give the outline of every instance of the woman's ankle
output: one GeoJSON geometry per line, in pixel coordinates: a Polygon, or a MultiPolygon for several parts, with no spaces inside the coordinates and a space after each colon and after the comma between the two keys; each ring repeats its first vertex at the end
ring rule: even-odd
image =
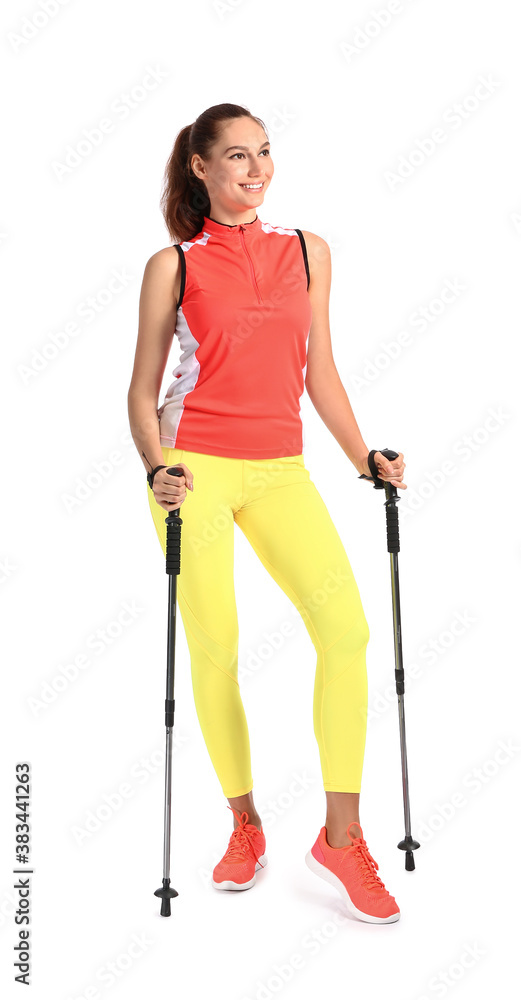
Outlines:
{"type": "MultiPolygon", "coordinates": [[[[353,819],[341,824],[331,824],[327,820],[325,824],[326,830],[326,840],[330,847],[338,848],[344,846],[350,846],[353,842],[351,837],[348,835],[347,830],[351,822],[357,823],[360,826],[359,819],[353,819]]],[[[358,835],[355,829],[354,836],[358,835]]]]}
{"type": "Polygon", "coordinates": [[[245,822],[250,823],[260,829],[261,827],[261,819],[256,809],[253,798],[251,791],[245,794],[228,800],[228,806],[232,811],[234,830],[239,826],[239,819],[245,812],[248,818],[245,822]]]}
{"type": "MultiPolygon", "coordinates": [[[[253,814],[252,816],[248,813],[247,823],[253,825],[260,830],[262,825],[262,821],[258,814],[253,814]]],[[[234,815],[234,830],[240,825],[234,815]]]]}

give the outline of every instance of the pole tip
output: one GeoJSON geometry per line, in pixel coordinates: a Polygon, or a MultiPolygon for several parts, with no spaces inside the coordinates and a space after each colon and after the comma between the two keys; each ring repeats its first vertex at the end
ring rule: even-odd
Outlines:
{"type": "Polygon", "coordinates": [[[398,843],[397,847],[401,850],[405,851],[405,868],[407,871],[411,871],[415,870],[415,864],[414,857],[412,852],[420,847],[419,842],[413,839],[410,835],[406,835],[404,839],[398,843]]]}
{"type": "Polygon", "coordinates": [[[165,879],[164,877],[162,887],[154,891],[154,895],[161,898],[161,905],[160,916],[170,916],[171,914],[170,899],[178,896],[178,892],[172,887],[170,887],[170,879],[165,879]]]}

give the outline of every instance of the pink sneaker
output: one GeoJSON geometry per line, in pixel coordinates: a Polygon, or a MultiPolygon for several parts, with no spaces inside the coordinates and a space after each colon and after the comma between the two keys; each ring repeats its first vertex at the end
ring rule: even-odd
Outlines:
{"type": "Polygon", "coordinates": [[[337,889],[345,902],[350,913],[364,921],[375,923],[387,923],[397,921],[400,917],[400,910],[394,897],[390,895],[376,872],[379,866],[369,853],[360,824],[353,820],[347,828],[347,834],[353,843],[340,848],[333,848],[327,843],[326,826],[322,827],[315,843],[304,859],[311,870],[337,889]],[[361,836],[356,836],[350,832],[352,827],[358,827],[361,836]]]}
{"type": "Polygon", "coordinates": [[[248,813],[244,811],[240,816],[232,807],[228,806],[234,813],[239,823],[230,836],[228,847],[223,857],[214,868],[212,883],[216,889],[244,890],[254,886],[256,879],[256,871],[266,865],[267,859],[265,854],[266,842],[262,827],[260,831],[252,824],[248,823],[248,813]]]}

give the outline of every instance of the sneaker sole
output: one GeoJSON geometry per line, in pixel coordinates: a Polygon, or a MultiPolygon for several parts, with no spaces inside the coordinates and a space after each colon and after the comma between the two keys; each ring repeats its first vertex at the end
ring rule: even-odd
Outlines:
{"type": "Polygon", "coordinates": [[[380,917],[369,914],[359,910],[353,903],[343,882],[332,872],[326,867],[316,860],[310,850],[305,856],[305,860],[310,870],[337,889],[344,901],[349,912],[356,917],[364,921],[380,924],[394,922],[400,918],[400,911],[387,917],[380,917]]]}
{"type": "MultiPolygon", "coordinates": [[[[248,882],[242,883],[236,883],[231,880],[225,880],[221,882],[216,882],[212,877],[212,884],[214,888],[228,890],[245,890],[250,888],[256,883],[256,874],[254,874],[252,878],[248,882]]],[[[256,863],[255,872],[266,865],[267,861],[267,855],[261,855],[256,863]]]]}

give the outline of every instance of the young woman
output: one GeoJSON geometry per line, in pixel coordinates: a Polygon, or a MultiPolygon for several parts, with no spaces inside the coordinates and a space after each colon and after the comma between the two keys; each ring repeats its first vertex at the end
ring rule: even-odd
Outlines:
{"type": "MultiPolygon", "coordinates": [[[[209,108],[178,133],[166,168],[161,207],[173,244],[157,252],[146,263],[141,293],[137,345],[128,401],[132,436],[147,472],[150,509],[164,554],[166,543],[165,513],[183,506],[181,573],[178,579],[178,601],[189,648],[196,710],[208,752],[235,820],[226,853],[213,871],[214,888],[244,890],[255,884],[255,871],[266,864],[264,831],[253,800],[249,736],[238,680],[238,626],[233,577],[234,524],[243,531],[263,565],[299,610],[317,653],[313,715],[327,805],[325,823],[305,859],[311,869],[338,889],[351,913],[368,922],[385,923],[399,919],[400,909],[378,876],[359,822],[359,800],[366,734],[367,688],[366,653],[369,632],[357,585],[342,541],[304,463],[300,401],[305,388],[323,420],[359,474],[371,475],[365,446],[333,359],[329,327],[330,255],[327,241],[312,233],[262,221],[257,214],[275,170],[265,124],[241,105],[221,104],[209,108]],[[175,332],[181,349],[180,362],[160,408],[157,400],[175,332]],[[165,470],[180,465],[184,475],[176,479],[165,470]]],[[[375,456],[379,477],[405,490],[403,453],[391,463],[378,451],[375,456]]]]}

